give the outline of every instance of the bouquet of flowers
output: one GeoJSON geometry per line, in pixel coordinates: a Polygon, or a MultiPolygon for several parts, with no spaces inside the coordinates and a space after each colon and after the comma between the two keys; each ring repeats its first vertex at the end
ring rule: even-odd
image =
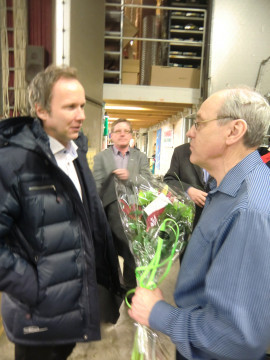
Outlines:
{"type": "MultiPolygon", "coordinates": [[[[115,180],[116,192],[120,211],[120,215],[125,233],[129,242],[137,266],[135,270],[138,286],[150,289],[154,289],[162,282],[169,272],[176,255],[184,251],[189,235],[191,232],[195,209],[194,204],[184,193],[177,193],[168,187],[168,185],[153,178],[149,179],[138,176],[135,181],[125,181],[115,180]]],[[[137,330],[135,336],[134,345],[131,360],[148,360],[165,359],[164,354],[157,355],[158,350],[155,345],[157,339],[157,335],[147,327],[137,324],[137,330]]],[[[135,291],[135,289],[128,292],[128,294],[135,291]]],[[[130,305],[126,299],[127,305],[130,305]]]]}

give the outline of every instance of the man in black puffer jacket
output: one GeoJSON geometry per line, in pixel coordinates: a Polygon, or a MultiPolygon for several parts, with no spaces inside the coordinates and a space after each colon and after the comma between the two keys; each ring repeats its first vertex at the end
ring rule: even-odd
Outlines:
{"type": "MultiPolygon", "coordinates": [[[[0,122],[0,289],[2,292],[2,315],[6,333],[11,342],[15,342],[15,359],[65,360],[69,355],[77,342],[86,342],[100,339],[100,302],[108,305],[108,299],[100,299],[99,288],[103,288],[102,293],[112,297],[121,292],[118,276],[118,262],[111,235],[93,177],[86,160],[87,140],[80,130],[85,117],[84,111],[85,99],[84,89],[77,78],[75,69],[51,66],[35,76],[29,87],[29,99],[32,117],[23,117],[7,119],[0,122]]],[[[116,304],[110,319],[114,323],[120,314],[116,304]]]]}

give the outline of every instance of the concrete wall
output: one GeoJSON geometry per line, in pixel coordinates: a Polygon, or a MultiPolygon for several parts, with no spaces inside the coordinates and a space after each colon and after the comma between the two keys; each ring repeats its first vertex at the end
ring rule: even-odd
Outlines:
{"type": "MultiPolygon", "coordinates": [[[[213,6],[212,29],[210,44],[209,94],[229,86],[247,85],[254,88],[261,62],[270,56],[270,23],[269,19],[270,9],[270,0],[213,0],[213,6]]],[[[161,147],[160,170],[155,171],[157,175],[164,175],[169,167],[172,154],[171,148],[166,148],[161,141],[161,147]]],[[[270,90],[270,64],[266,65],[257,90],[266,95],[270,90]]],[[[174,139],[173,148],[184,142],[183,123],[180,117],[174,124],[174,139]]],[[[163,132],[167,124],[161,124],[156,128],[161,128],[163,132]]],[[[151,142],[156,141],[151,138],[151,142]]]]}
{"type": "MultiPolygon", "coordinates": [[[[209,94],[228,86],[247,85],[254,88],[261,61],[270,56],[270,23],[269,19],[270,9],[270,0],[225,0],[213,0],[212,32],[210,46],[210,69],[209,94]]],[[[264,86],[266,83],[269,91],[270,89],[270,77],[267,73],[269,81],[264,81],[264,86]]],[[[264,96],[267,90],[265,86],[261,90],[264,96]]]]}
{"type": "Polygon", "coordinates": [[[85,88],[86,96],[88,100],[85,108],[86,114],[86,119],[83,126],[83,130],[89,140],[89,147],[96,149],[97,153],[101,149],[103,110],[102,112],[103,90],[103,75],[104,37],[105,15],[105,0],[71,0],[70,29],[70,65],[76,67],[79,73],[79,78],[85,88]]]}

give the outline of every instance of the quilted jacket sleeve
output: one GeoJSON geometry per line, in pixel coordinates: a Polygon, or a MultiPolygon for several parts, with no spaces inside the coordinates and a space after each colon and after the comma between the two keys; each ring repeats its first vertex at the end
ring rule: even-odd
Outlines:
{"type": "Polygon", "coordinates": [[[36,270],[33,263],[32,265],[27,259],[27,254],[23,254],[22,250],[18,251],[19,247],[16,239],[18,237],[18,229],[14,224],[14,220],[20,216],[20,206],[13,188],[8,187],[4,177],[0,177],[0,290],[5,292],[23,302],[33,306],[37,301],[38,287],[36,270]]]}

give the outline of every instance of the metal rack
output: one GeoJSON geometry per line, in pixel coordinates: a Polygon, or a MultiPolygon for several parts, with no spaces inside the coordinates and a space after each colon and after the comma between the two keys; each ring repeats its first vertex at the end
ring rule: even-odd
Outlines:
{"type": "Polygon", "coordinates": [[[205,30],[206,28],[206,10],[196,9],[182,10],[181,8],[176,11],[170,11],[169,18],[169,29],[168,29],[170,41],[169,45],[168,64],[170,66],[185,67],[198,68],[202,68],[202,63],[204,56],[205,30]]]}
{"type": "Polygon", "coordinates": [[[105,33],[104,65],[104,82],[109,83],[117,83],[121,82],[122,59],[123,25],[123,0],[115,0],[115,3],[106,3],[105,33]]]}
{"type": "MultiPolygon", "coordinates": [[[[185,8],[181,6],[181,12],[198,14],[198,16],[189,17],[188,20],[200,25],[199,28],[204,28],[199,30],[191,29],[181,29],[176,27],[179,22],[183,22],[188,19],[178,15],[179,7],[167,6],[137,5],[125,4],[125,0],[116,0],[113,2],[105,2],[106,18],[104,62],[104,83],[111,83],[122,84],[123,43],[131,41],[157,43],[167,47],[168,51],[166,65],[180,65],[180,59],[182,64],[193,65],[203,70],[204,57],[205,37],[207,9],[185,8]],[[124,36],[124,12],[126,8],[152,9],[159,14],[163,12],[170,15],[169,22],[169,30],[166,38],[162,37],[157,38],[141,37],[139,35],[133,36],[124,36]],[[191,41],[186,35],[193,36],[191,41]],[[174,21],[178,22],[174,27],[174,21]],[[185,36],[184,40],[181,36],[185,36]],[[190,55],[191,52],[195,54],[190,55]]],[[[200,88],[202,81],[202,74],[200,74],[200,88]]],[[[156,64],[160,66],[165,64],[156,64]]]]}

